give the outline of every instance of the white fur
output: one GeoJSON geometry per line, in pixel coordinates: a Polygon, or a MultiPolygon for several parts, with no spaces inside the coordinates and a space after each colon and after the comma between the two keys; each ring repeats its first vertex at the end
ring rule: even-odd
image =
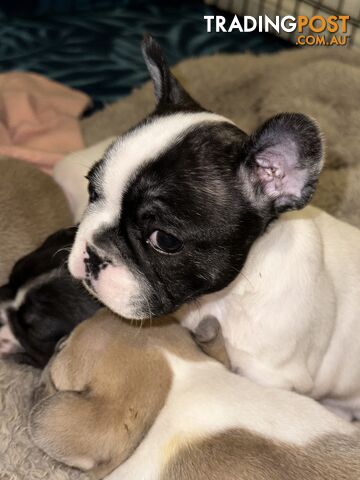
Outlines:
{"type": "Polygon", "coordinates": [[[20,347],[19,343],[14,336],[9,326],[6,324],[0,328],[0,358],[4,358],[10,354],[18,351],[20,347]]]}
{"type": "MultiPolygon", "coordinates": [[[[85,278],[84,260],[86,259],[86,245],[92,245],[94,233],[105,226],[110,226],[120,219],[122,197],[128,183],[139,168],[159,156],[163,150],[175,143],[189,130],[204,122],[232,122],[229,120],[216,114],[205,112],[198,113],[178,113],[170,116],[155,118],[148,123],[119,138],[108,151],[105,156],[105,166],[101,180],[103,190],[101,199],[88,207],[78,230],[76,237],[69,259],[69,270],[74,277],[81,279],[85,278]]],[[[107,275],[100,275],[98,280],[92,284],[92,289],[99,299],[105,301],[98,292],[99,289],[106,297],[107,305],[119,314],[136,318],[138,314],[135,300],[146,292],[146,281],[140,281],[126,266],[117,264],[115,259],[116,272],[113,272],[111,284],[106,289],[102,288],[102,278],[107,275]],[[119,296],[119,289],[111,288],[125,283],[131,290],[127,289],[128,295],[119,296]]],[[[108,251],[105,257],[109,257],[108,251]]]]}
{"type": "MultiPolygon", "coordinates": [[[[139,291],[141,294],[141,299],[145,299],[147,294],[147,285],[145,279],[140,285],[136,278],[124,264],[118,266],[108,265],[105,269],[101,270],[97,279],[92,279],[90,288],[85,284],[91,293],[97,297],[104,304],[114,311],[119,313],[126,318],[140,319],[144,316],[138,313],[137,304],[139,297],[139,291]]],[[[146,316],[150,318],[152,314],[149,309],[146,316]]]]}
{"type": "Polygon", "coordinates": [[[62,160],[55,165],[53,172],[53,177],[63,190],[69,203],[72,212],[74,216],[75,223],[79,222],[88,203],[88,196],[86,175],[93,165],[103,157],[105,151],[114,141],[116,137],[111,137],[103,141],[86,149],[75,152],[65,156],[62,160]]]}
{"type": "Polygon", "coordinates": [[[333,415],[309,398],[282,390],[261,387],[246,379],[233,374],[216,362],[193,362],[182,359],[166,351],[166,356],[173,373],[173,380],[171,389],[164,406],[150,430],[132,456],[108,476],[107,480],[157,480],[167,462],[171,460],[181,448],[192,442],[205,439],[217,433],[236,428],[255,433],[271,440],[277,440],[295,446],[304,446],[328,434],[352,434],[356,428],[333,415]]]}
{"type": "Polygon", "coordinates": [[[3,302],[0,303],[0,315],[5,315],[6,309],[11,308],[17,310],[22,306],[29,292],[29,291],[46,283],[52,279],[57,277],[59,273],[59,269],[55,269],[40,275],[30,280],[26,283],[20,288],[18,290],[14,298],[14,299],[3,302]]]}
{"type": "Polygon", "coordinates": [[[360,419],[360,231],[313,207],[308,207],[302,211],[285,214],[271,226],[268,232],[253,245],[243,271],[230,286],[220,292],[203,297],[197,304],[184,307],[177,315],[184,325],[193,331],[205,314],[215,315],[220,322],[233,369],[262,384],[294,390],[320,400],[334,408],[340,408],[360,419]]]}

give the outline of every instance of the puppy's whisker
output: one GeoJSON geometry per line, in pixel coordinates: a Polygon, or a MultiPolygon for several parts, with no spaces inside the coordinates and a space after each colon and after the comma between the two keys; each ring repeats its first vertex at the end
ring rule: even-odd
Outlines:
{"type": "Polygon", "coordinates": [[[192,304],[193,303],[198,302],[198,298],[201,293],[202,293],[200,289],[199,289],[197,290],[196,290],[184,298],[182,304],[185,304],[190,300],[192,304]]]}
{"type": "Polygon", "coordinates": [[[143,298],[145,301],[147,305],[149,318],[150,326],[151,328],[152,324],[152,320],[153,316],[150,306],[150,304],[146,296],[143,296],[143,298]]]}
{"type": "Polygon", "coordinates": [[[198,320],[200,323],[201,319],[200,303],[199,299],[195,299],[194,304],[194,305],[196,309],[196,311],[198,315],[198,320]]]}
{"type": "Polygon", "coordinates": [[[70,253],[72,249],[72,247],[70,246],[68,247],[59,248],[57,251],[56,250],[52,256],[53,257],[57,255],[58,253],[62,252],[66,252],[70,253]]]}
{"type": "Polygon", "coordinates": [[[252,283],[243,272],[238,272],[240,276],[246,280],[251,287],[251,288],[255,288],[254,287],[252,283]]]}
{"type": "MultiPolygon", "coordinates": [[[[78,166],[82,167],[88,171],[91,169],[91,166],[84,164],[79,162],[78,165],[78,166]]],[[[96,163],[96,162],[97,161],[93,162],[96,163]]]]}
{"type": "MultiPolygon", "coordinates": [[[[152,322],[153,314],[150,307],[150,303],[146,297],[147,296],[141,295],[142,300],[146,302],[148,314],[147,320],[148,318],[150,325],[150,327],[152,326],[152,322]]],[[[141,330],[144,324],[144,319],[141,319],[140,322],[140,326],[138,330],[138,332],[141,330]]]]}
{"type": "Polygon", "coordinates": [[[140,324],[139,328],[136,329],[135,339],[137,337],[142,329],[144,320],[142,319],[140,319],[140,324]]]}

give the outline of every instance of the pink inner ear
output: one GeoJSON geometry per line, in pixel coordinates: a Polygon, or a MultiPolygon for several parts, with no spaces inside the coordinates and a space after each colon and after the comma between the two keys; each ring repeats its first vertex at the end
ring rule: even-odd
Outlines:
{"type": "Polygon", "coordinates": [[[270,162],[264,155],[257,158],[257,175],[264,187],[266,193],[272,197],[276,197],[280,196],[283,190],[283,183],[285,175],[284,171],[279,164],[275,164],[270,162]]]}
{"type": "Polygon", "coordinates": [[[284,143],[269,148],[256,155],[257,171],[257,176],[264,188],[266,194],[273,198],[292,196],[300,198],[302,190],[306,181],[306,170],[302,170],[298,168],[298,157],[296,145],[291,141],[284,143]]]}

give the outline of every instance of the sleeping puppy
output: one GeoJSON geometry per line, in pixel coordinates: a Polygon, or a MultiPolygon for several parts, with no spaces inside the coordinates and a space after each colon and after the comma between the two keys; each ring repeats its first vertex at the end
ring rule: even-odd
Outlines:
{"type": "Polygon", "coordinates": [[[360,430],[334,415],[313,400],[288,391],[264,387],[230,372],[221,364],[208,357],[197,348],[188,331],[170,318],[140,328],[121,319],[104,309],[77,327],[69,338],[60,343],[54,356],[43,373],[41,384],[35,394],[35,404],[30,414],[29,430],[34,443],[56,460],[85,471],[94,479],[106,477],[110,480],[289,480],[336,480],[341,479],[358,480],[360,475],[360,430]]]}
{"type": "Polygon", "coordinates": [[[34,251],[17,261],[11,273],[7,284],[0,288],[0,317],[10,333],[6,352],[0,352],[0,357],[17,352],[16,359],[26,362],[38,367],[43,367],[52,355],[56,344],[62,337],[70,333],[76,325],[85,319],[93,315],[100,306],[99,302],[85,290],[81,283],[70,276],[66,265],[69,252],[75,237],[76,227],[71,227],[56,232],[50,236],[34,251]]]}
{"type": "Polygon", "coordinates": [[[115,141],[89,173],[89,205],[81,222],[69,260],[69,269],[73,276],[84,281],[99,299],[116,313],[128,318],[138,319],[174,312],[183,325],[194,331],[204,316],[215,314],[221,325],[232,368],[259,383],[297,391],[320,400],[350,418],[360,418],[360,231],[314,208],[303,208],[313,195],[323,163],[323,149],[320,131],[312,119],[298,113],[283,113],[268,120],[249,136],[228,119],[205,110],[188,95],[169,71],[159,47],[151,37],[146,37],[143,46],[144,57],[155,86],[157,105],[155,111],[141,123],[115,141]]]}
{"type": "MultiPolygon", "coordinates": [[[[27,163],[13,159],[0,158],[0,202],[1,206],[0,213],[0,286],[7,281],[14,264],[18,259],[34,249],[51,233],[72,223],[72,218],[64,195],[52,178],[27,163]]],[[[14,337],[4,317],[0,313],[0,357],[12,351],[14,346],[14,337]]],[[[10,292],[5,290],[0,295],[0,301],[5,300],[10,292]]]]}

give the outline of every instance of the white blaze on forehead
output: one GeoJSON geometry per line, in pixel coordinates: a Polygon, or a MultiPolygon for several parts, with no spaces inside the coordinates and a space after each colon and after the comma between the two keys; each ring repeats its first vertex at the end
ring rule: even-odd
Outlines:
{"type": "Polygon", "coordinates": [[[107,225],[111,225],[120,218],[122,197],[130,179],[138,170],[142,166],[155,159],[182,138],[193,127],[205,122],[225,122],[233,124],[230,120],[222,116],[207,112],[200,112],[196,113],[178,113],[153,119],[121,137],[116,141],[110,149],[106,152],[99,176],[102,192],[102,198],[94,203],[90,204],[85,212],[79,227],[69,259],[68,265],[71,273],[75,278],[85,278],[84,258],[86,254],[86,246],[92,243],[93,238],[97,231],[107,225]]]}
{"type": "Polygon", "coordinates": [[[142,166],[155,159],[177,141],[188,131],[199,124],[206,122],[224,122],[233,123],[229,120],[219,115],[207,112],[200,112],[198,113],[178,113],[171,115],[154,119],[150,123],[142,125],[130,133],[118,139],[107,153],[103,170],[102,184],[105,201],[102,208],[108,209],[107,218],[109,219],[109,212],[113,218],[119,216],[121,209],[121,202],[122,196],[129,180],[136,171],[142,166]]]}

